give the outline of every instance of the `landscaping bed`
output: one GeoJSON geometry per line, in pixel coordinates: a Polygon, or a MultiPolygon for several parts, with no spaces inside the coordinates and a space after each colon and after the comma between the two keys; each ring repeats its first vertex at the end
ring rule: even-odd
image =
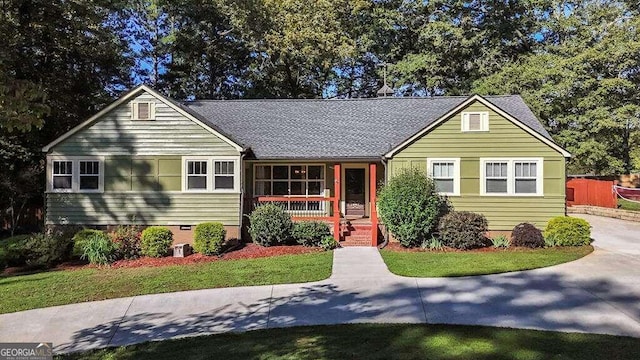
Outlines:
{"type": "Polygon", "coordinates": [[[520,247],[498,248],[488,247],[471,250],[461,250],[446,248],[442,250],[425,250],[418,248],[404,248],[398,244],[391,244],[380,252],[390,271],[397,275],[412,277],[454,277],[491,274],[534,269],[556,265],[576,260],[585,256],[592,252],[594,248],[590,245],[567,247],[557,247],[533,249],[520,247]]]}
{"type": "Polygon", "coordinates": [[[640,350],[640,342],[636,338],[605,335],[557,332],[473,326],[404,324],[353,324],[349,325],[298,327],[279,329],[260,330],[243,333],[233,333],[146,343],[135,345],[61,356],[57,359],[80,360],[135,359],[143,360],[182,359],[344,359],[463,359],[485,360],[516,359],[636,359],[640,350]]]}

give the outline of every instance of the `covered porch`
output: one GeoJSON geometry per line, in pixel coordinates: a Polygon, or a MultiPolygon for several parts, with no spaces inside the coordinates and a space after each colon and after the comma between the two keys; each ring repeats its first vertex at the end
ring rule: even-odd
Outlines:
{"type": "Polygon", "coordinates": [[[244,172],[245,213],[249,213],[257,205],[268,202],[279,204],[289,212],[295,221],[306,220],[318,220],[328,222],[331,226],[335,239],[345,246],[376,246],[380,237],[376,207],[376,196],[379,185],[384,183],[385,173],[382,163],[378,161],[316,161],[302,162],[281,160],[277,161],[256,161],[246,161],[244,172]]]}

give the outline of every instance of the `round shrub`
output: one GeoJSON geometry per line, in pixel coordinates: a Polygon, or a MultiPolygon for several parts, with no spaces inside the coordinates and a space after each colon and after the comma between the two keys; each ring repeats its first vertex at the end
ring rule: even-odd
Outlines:
{"type": "Polygon", "coordinates": [[[117,249],[116,253],[116,257],[122,259],[135,259],[141,256],[141,232],[139,226],[118,226],[115,231],[110,234],[111,239],[117,249]]]}
{"type": "Polygon", "coordinates": [[[116,246],[108,235],[101,231],[93,231],[83,240],[82,247],[82,258],[88,260],[91,264],[104,265],[111,263],[116,259],[116,246]]]}
{"type": "Polygon", "coordinates": [[[328,235],[330,236],[326,236],[320,241],[319,245],[323,250],[327,251],[335,249],[340,247],[340,244],[333,238],[335,237],[328,235]]]}
{"type": "Polygon", "coordinates": [[[319,221],[301,221],[299,222],[294,222],[292,230],[292,237],[300,244],[306,246],[319,246],[322,240],[326,237],[331,237],[330,227],[326,223],[319,221]]]}
{"type": "Polygon", "coordinates": [[[545,239],[549,239],[551,241],[557,246],[578,246],[591,244],[591,228],[589,223],[583,219],[563,216],[559,216],[551,219],[548,223],[543,235],[545,239]]]}
{"type": "Polygon", "coordinates": [[[26,258],[26,264],[30,266],[44,267],[49,268],[68,259],[71,254],[72,244],[70,237],[65,237],[58,233],[38,233],[33,235],[25,242],[26,258]]]}
{"type": "Polygon", "coordinates": [[[216,222],[205,222],[197,225],[195,229],[194,246],[194,250],[199,253],[206,255],[217,255],[222,252],[223,246],[225,240],[226,232],[222,223],[216,222]]]}
{"type": "Polygon", "coordinates": [[[444,245],[458,249],[470,249],[488,246],[488,240],[485,234],[488,230],[488,223],[484,215],[465,211],[452,211],[441,218],[438,227],[439,234],[444,245]]]}
{"type": "Polygon", "coordinates": [[[432,234],[436,229],[440,218],[450,210],[447,198],[438,194],[433,180],[427,176],[424,172],[414,168],[410,168],[402,171],[391,179],[381,190],[378,196],[377,207],[381,219],[390,233],[405,247],[412,247],[419,246],[426,239],[430,239],[432,234]]]}
{"type": "Polygon", "coordinates": [[[72,239],[73,245],[72,256],[78,258],[82,257],[84,250],[86,242],[92,237],[97,234],[99,235],[104,234],[102,231],[93,229],[84,229],[79,231],[74,235],[72,239]]]}
{"type": "Polygon", "coordinates": [[[290,215],[281,207],[275,204],[268,203],[256,207],[249,216],[250,224],[248,230],[253,241],[262,246],[271,246],[286,243],[290,238],[293,225],[290,215]]]}
{"type": "Polygon", "coordinates": [[[31,235],[17,235],[0,241],[0,271],[8,266],[23,266],[26,262],[27,251],[26,244],[31,235]]]}
{"type": "Polygon", "coordinates": [[[520,247],[539,248],[545,246],[545,242],[543,237],[542,232],[533,225],[529,223],[522,223],[517,225],[516,225],[512,231],[511,242],[513,246],[520,247]]]}
{"type": "Polygon", "coordinates": [[[161,226],[152,226],[147,228],[142,232],[141,239],[141,252],[144,256],[153,257],[162,257],[169,254],[173,240],[173,234],[167,227],[161,226]]]}

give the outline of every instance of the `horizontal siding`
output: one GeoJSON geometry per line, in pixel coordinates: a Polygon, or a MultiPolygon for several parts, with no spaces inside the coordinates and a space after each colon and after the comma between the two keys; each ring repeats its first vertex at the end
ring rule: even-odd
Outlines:
{"type": "Polygon", "coordinates": [[[467,211],[478,212],[484,214],[489,222],[489,228],[492,230],[512,230],[515,225],[524,222],[529,222],[540,228],[544,228],[549,219],[556,216],[564,215],[565,207],[564,196],[546,196],[541,198],[525,197],[490,197],[472,196],[468,195],[459,197],[451,197],[450,200],[455,209],[459,211],[467,211]]]}
{"type": "Polygon", "coordinates": [[[116,224],[175,225],[191,225],[207,221],[218,221],[229,226],[237,226],[239,222],[240,204],[240,194],[150,192],[125,192],[121,193],[85,194],[59,194],[51,193],[47,194],[46,224],[55,224],[111,225],[116,224]]]}
{"type": "Polygon", "coordinates": [[[461,196],[449,198],[456,210],[484,213],[492,230],[510,230],[520,222],[530,222],[540,227],[545,226],[549,218],[564,214],[565,206],[565,158],[549,146],[483,105],[478,103],[473,103],[398,153],[389,162],[388,169],[391,176],[400,172],[403,168],[414,167],[426,172],[427,168],[427,158],[460,158],[460,178],[461,196]],[[516,197],[480,196],[480,157],[540,157],[544,159],[544,197],[516,197]],[[481,132],[465,133],[461,131],[461,115],[462,111],[489,111],[489,132],[481,132]]]}
{"type": "Polygon", "coordinates": [[[239,155],[234,147],[204,128],[184,116],[150,94],[143,92],[132,101],[122,104],[108,113],[92,125],[75,134],[54,147],[50,153],[54,155],[128,155],[134,154],[141,155],[205,155],[239,155]],[[131,120],[131,104],[135,101],[150,101],[155,103],[156,119],[149,121],[131,120]]]}

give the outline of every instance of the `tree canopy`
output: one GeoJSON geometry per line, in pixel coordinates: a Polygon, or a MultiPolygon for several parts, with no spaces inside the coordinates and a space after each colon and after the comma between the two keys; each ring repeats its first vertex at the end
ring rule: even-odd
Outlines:
{"type": "MultiPolygon", "coordinates": [[[[388,64],[388,80],[398,96],[424,96],[486,94],[521,94],[555,139],[575,155],[569,162],[569,173],[616,174],[640,169],[640,33],[640,6],[633,0],[342,0],[211,0],[205,1],[183,0],[4,0],[0,4],[0,159],[3,171],[0,183],[9,184],[23,172],[43,171],[41,147],[96,112],[133,85],[143,82],[176,99],[296,98],[371,97],[382,85],[382,64],[388,64]]],[[[42,183],[28,185],[25,192],[42,193],[42,183]]],[[[0,199],[3,210],[8,202],[0,199]]],[[[9,193],[5,185],[0,192],[9,193]]]]}

